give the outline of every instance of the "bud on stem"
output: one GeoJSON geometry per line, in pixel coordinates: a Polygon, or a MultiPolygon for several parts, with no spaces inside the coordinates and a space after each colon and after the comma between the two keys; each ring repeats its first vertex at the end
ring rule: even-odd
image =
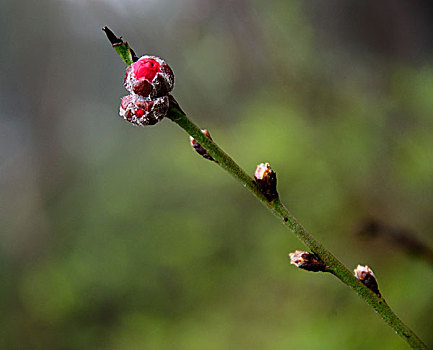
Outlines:
{"type": "MultiPolygon", "coordinates": [[[[190,138],[190,143],[196,152],[206,159],[213,161],[215,161],[213,157],[195,140],[191,135],[190,138]]],[[[211,140],[213,139],[207,129],[202,129],[201,131],[205,136],[211,140]]]]}
{"type": "Polygon", "coordinates": [[[290,259],[290,263],[294,265],[299,268],[309,271],[316,272],[327,272],[327,267],[319,257],[312,253],[298,250],[293,253],[289,254],[290,259]]]}
{"type": "Polygon", "coordinates": [[[119,115],[129,122],[135,125],[139,126],[154,125],[166,116],[169,106],[169,100],[167,96],[159,97],[151,100],[147,100],[132,94],[123,97],[120,104],[119,115]]]}
{"type": "Polygon", "coordinates": [[[278,198],[278,194],[276,186],[277,186],[277,181],[276,174],[271,168],[269,163],[262,163],[257,166],[254,177],[258,186],[260,190],[265,196],[267,200],[271,202],[278,198]]]}
{"type": "Polygon", "coordinates": [[[124,82],[125,87],[131,94],[135,94],[145,98],[152,99],[158,97],[165,96],[174,88],[174,76],[173,72],[167,63],[159,57],[146,55],[141,57],[134,63],[127,67],[124,82]]]}
{"type": "Polygon", "coordinates": [[[143,56],[127,67],[124,82],[124,86],[131,94],[122,98],[119,113],[125,120],[135,125],[140,126],[154,125],[165,117],[169,108],[169,92],[173,89],[174,83],[174,75],[170,67],[161,58],[154,56],[143,56]]]}
{"type": "Polygon", "coordinates": [[[354,272],[355,277],[376,294],[379,298],[381,297],[375,275],[374,274],[372,270],[367,266],[358,265],[354,272]]]}

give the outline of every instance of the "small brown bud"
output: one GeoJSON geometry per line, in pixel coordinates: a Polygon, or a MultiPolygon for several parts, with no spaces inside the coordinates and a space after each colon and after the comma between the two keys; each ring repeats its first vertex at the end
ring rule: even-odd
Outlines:
{"type": "Polygon", "coordinates": [[[327,270],[327,267],[319,257],[312,253],[298,250],[293,253],[289,253],[290,259],[290,263],[304,270],[316,272],[321,271],[323,272],[327,270]]]}
{"type": "Polygon", "coordinates": [[[375,275],[374,274],[372,270],[367,266],[358,265],[354,272],[355,277],[371,290],[379,297],[381,297],[375,275]]]}
{"type": "MultiPolygon", "coordinates": [[[[214,161],[215,161],[211,155],[191,136],[190,137],[190,143],[194,150],[203,157],[209,160],[214,161]]],[[[201,131],[205,136],[211,140],[213,139],[207,129],[202,129],[201,131]]]]}
{"type": "Polygon", "coordinates": [[[277,179],[276,174],[271,168],[269,163],[262,163],[257,166],[254,177],[259,188],[269,201],[272,201],[278,198],[278,194],[276,186],[277,184],[277,179]]]}

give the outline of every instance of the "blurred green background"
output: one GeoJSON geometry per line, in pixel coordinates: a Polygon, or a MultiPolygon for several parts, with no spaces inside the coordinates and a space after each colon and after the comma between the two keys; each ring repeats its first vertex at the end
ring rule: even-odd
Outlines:
{"type": "Polygon", "coordinates": [[[175,96],[194,122],[209,129],[214,139],[252,175],[258,163],[268,161],[278,175],[280,197],[304,225],[352,270],[358,264],[368,264],[378,276],[380,290],[396,313],[429,344],[433,345],[433,267],[383,240],[365,240],[354,234],[359,224],[370,217],[413,230],[418,238],[433,246],[433,4],[429,1],[258,1],[236,0],[122,1],[2,0],[0,15],[1,60],[0,165],[0,348],[5,349],[360,349],[407,349],[407,345],[355,294],[331,275],[307,273],[288,265],[288,252],[306,248],[228,174],[191,151],[187,134],[168,120],[149,128],[134,128],[117,117],[120,98],[127,93],[122,84],[125,67],[100,30],[104,24],[129,41],[137,53],[164,56],[176,73],[175,96]]]}

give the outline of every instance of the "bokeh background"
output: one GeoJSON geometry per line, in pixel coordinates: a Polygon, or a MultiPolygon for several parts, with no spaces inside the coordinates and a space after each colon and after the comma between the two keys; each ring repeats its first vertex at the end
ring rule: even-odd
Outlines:
{"type": "Polygon", "coordinates": [[[299,220],[350,268],[367,263],[376,273],[382,293],[395,312],[428,343],[433,346],[433,266],[383,239],[365,239],[355,233],[369,217],[406,229],[429,246],[433,246],[433,4],[429,1],[316,1],[284,0],[258,1],[236,0],[122,1],[2,0],[0,14],[1,63],[0,106],[0,348],[5,349],[357,349],[407,349],[407,345],[355,294],[331,275],[307,273],[288,264],[288,252],[306,248],[229,175],[191,150],[187,135],[168,119],[151,128],[132,127],[117,116],[121,96],[128,94],[122,85],[125,67],[100,30],[105,24],[128,40],[137,53],[163,56],[176,72],[175,96],[194,122],[209,129],[215,140],[251,174],[259,162],[269,161],[278,175],[280,196],[299,220]]]}

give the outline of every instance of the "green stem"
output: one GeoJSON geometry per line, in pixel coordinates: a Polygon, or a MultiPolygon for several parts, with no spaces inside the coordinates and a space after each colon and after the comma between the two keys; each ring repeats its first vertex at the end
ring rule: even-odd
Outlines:
{"type": "Polygon", "coordinates": [[[105,33],[112,46],[116,52],[121,58],[127,66],[128,66],[137,60],[137,58],[134,52],[129,46],[128,42],[123,41],[121,37],[117,37],[106,25],[102,29],[105,33]]]}
{"type": "MultiPolygon", "coordinates": [[[[262,203],[276,215],[287,228],[291,231],[314,253],[328,266],[327,270],[333,274],[345,284],[355,290],[385,321],[388,325],[392,328],[414,349],[428,349],[421,339],[398,318],[386,303],[384,299],[378,296],[363,284],[336,258],[318,241],[308,232],[288,210],[278,198],[272,201],[267,199],[257,186],[256,182],[228,155],[214,142],[205,136],[197,126],[189,120],[176,101],[173,96],[170,96],[170,107],[167,117],[176,123],[198,142],[217,162],[217,163],[234,177],[262,203]]],[[[102,28],[107,36],[113,47],[125,63],[129,65],[137,60],[135,53],[123,39],[117,36],[107,27],[102,28]]]]}
{"type": "Polygon", "coordinates": [[[330,268],[327,269],[345,284],[355,290],[361,298],[365,300],[385,321],[388,325],[392,328],[414,349],[428,349],[421,339],[398,318],[388,305],[383,298],[378,296],[356,278],[351,271],[350,271],[304,228],[300,222],[293,216],[279,199],[272,201],[268,201],[258,187],[255,181],[228,155],[214,142],[205,136],[197,126],[189,120],[172,96],[170,96],[171,107],[167,116],[169,118],[183,129],[199,143],[217,162],[217,163],[234,177],[264,205],[273,212],[286,227],[291,231],[315,254],[330,268]]]}

